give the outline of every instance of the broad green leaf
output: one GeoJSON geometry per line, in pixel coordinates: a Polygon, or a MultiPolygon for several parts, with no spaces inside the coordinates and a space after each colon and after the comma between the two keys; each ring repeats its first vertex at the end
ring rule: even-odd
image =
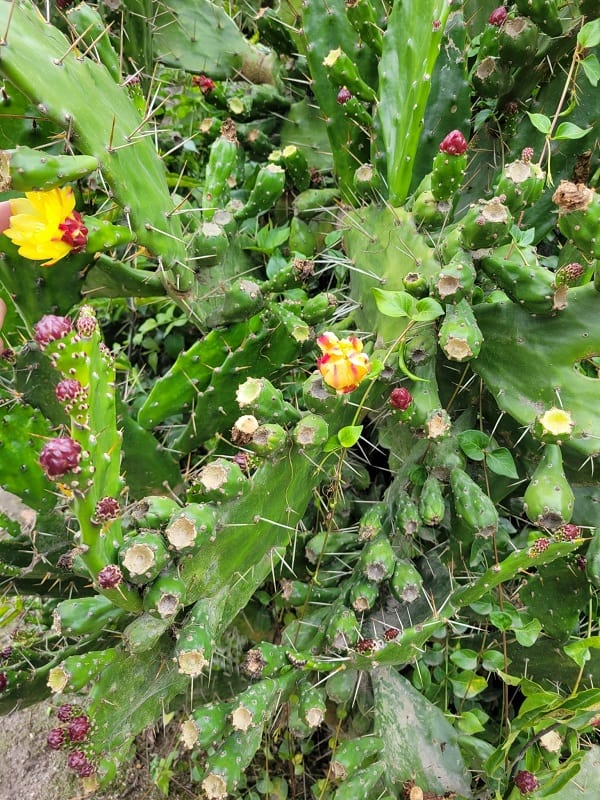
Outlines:
{"type": "Polygon", "coordinates": [[[600,648],[600,636],[595,636],[575,641],[565,645],[563,649],[566,655],[573,659],[581,669],[584,665],[591,657],[590,648],[600,648]]]}
{"type": "Polygon", "coordinates": [[[538,619],[533,619],[522,627],[513,626],[513,629],[517,642],[524,647],[531,647],[538,639],[542,629],[542,626],[538,619]]]}
{"type": "Polygon", "coordinates": [[[415,310],[411,318],[416,321],[423,322],[431,321],[443,315],[444,311],[443,307],[434,298],[426,297],[416,301],[415,310]]]}
{"type": "Polygon", "coordinates": [[[464,734],[474,734],[484,730],[484,726],[476,714],[471,711],[465,711],[457,721],[457,726],[464,734]]]}
{"type": "Polygon", "coordinates": [[[530,120],[532,125],[538,130],[545,135],[549,134],[552,124],[550,118],[542,114],[526,112],[530,120]]]}
{"type": "Polygon", "coordinates": [[[482,666],[489,671],[503,670],[505,667],[505,662],[504,655],[502,652],[494,650],[487,650],[482,657],[482,666]]]}
{"type": "Polygon", "coordinates": [[[583,138],[592,129],[591,127],[584,129],[572,123],[564,122],[559,125],[552,138],[555,140],[573,140],[583,138]]]}
{"type": "Polygon", "coordinates": [[[450,656],[450,660],[459,668],[467,670],[472,670],[476,668],[478,661],[478,654],[473,650],[464,648],[466,649],[455,650],[450,656]]]}
{"type": "Polygon", "coordinates": [[[459,445],[461,449],[467,457],[475,461],[482,461],[485,456],[485,449],[489,444],[489,436],[482,431],[474,430],[468,430],[459,433],[457,437],[459,445]]]}
{"type": "Polygon", "coordinates": [[[450,678],[450,682],[452,686],[455,695],[460,698],[465,699],[471,699],[479,694],[487,688],[487,680],[482,676],[478,675],[471,671],[464,671],[458,675],[450,678]]]}
{"type": "Polygon", "coordinates": [[[407,317],[412,318],[415,312],[416,304],[416,300],[409,293],[401,291],[388,291],[377,288],[372,289],[378,310],[384,315],[392,317],[407,317]]]}
{"type": "Polygon", "coordinates": [[[507,448],[497,448],[486,454],[486,464],[491,471],[498,475],[504,476],[509,478],[518,479],[518,473],[516,469],[515,463],[511,453],[507,448]]]}
{"type": "Polygon", "coordinates": [[[347,426],[340,429],[337,436],[340,444],[345,448],[349,448],[355,445],[358,441],[361,435],[363,428],[362,424],[358,426],[347,426]]]}
{"type": "Polygon", "coordinates": [[[600,81],[600,62],[595,54],[590,54],[580,63],[588,80],[592,86],[596,87],[600,81]]]}
{"type": "Polygon", "coordinates": [[[600,19],[596,19],[586,23],[579,32],[577,36],[577,41],[580,48],[592,48],[599,44],[600,44],[600,19]]]}

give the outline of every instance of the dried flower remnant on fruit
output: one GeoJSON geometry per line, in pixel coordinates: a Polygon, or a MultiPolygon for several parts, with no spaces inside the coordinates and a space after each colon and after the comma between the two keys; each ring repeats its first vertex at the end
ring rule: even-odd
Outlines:
{"type": "Polygon", "coordinates": [[[518,771],[514,781],[516,787],[520,792],[522,794],[527,794],[536,790],[539,786],[539,782],[535,776],[530,772],[526,770],[518,771]]]}
{"type": "Polygon", "coordinates": [[[440,142],[439,150],[449,155],[463,155],[467,149],[467,142],[463,134],[458,130],[453,130],[445,136],[441,143],[440,142]]]}
{"type": "Polygon", "coordinates": [[[49,478],[55,478],[60,477],[72,471],[78,467],[81,455],[81,447],[79,443],[68,437],[58,437],[46,443],[40,454],[39,461],[40,464],[49,478]]]}
{"type": "Polygon", "coordinates": [[[24,198],[10,199],[11,213],[9,227],[3,232],[18,248],[19,255],[30,260],[43,261],[42,266],[51,266],[72,252],[81,251],[87,244],[87,229],[80,214],[75,209],[75,197],[71,187],[62,187],[43,192],[26,192],[24,198]]]}
{"type": "Polygon", "coordinates": [[[350,337],[340,340],[333,332],[326,332],[317,338],[317,343],[324,354],[317,359],[317,366],[325,383],[334,389],[339,394],[344,394],[355,390],[370,371],[371,365],[368,356],[362,352],[363,348],[362,341],[355,337],[350,337]]]}
{"type": "Polygon", "coordinates": [[[69,319],[65,317],[49,314],[42,317],[34,327],[34,338],[39,347],[43,349],[50,343],[66,336],[72,329],[72,325],[69,319]]]}

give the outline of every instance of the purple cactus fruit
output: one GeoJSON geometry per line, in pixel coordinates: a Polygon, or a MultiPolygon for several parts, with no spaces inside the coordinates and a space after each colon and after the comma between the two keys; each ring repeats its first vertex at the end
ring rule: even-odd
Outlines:
{"type": "Polygon", "coordinates": [[[72,330],[72,325],[69,319],[65,317],[53,315],[44,315],[34,327],[34,338],[39,347],[43,349],[51,342],[64,337],[72,330]]]}
{"type": "Polygon", "coordinates": [[[67,764],[69,768],[77,772],[79,772],[88,762],[84,752],[80,750],[75,750],[70,752],[67,759],[67,764]]]}
{"type": "Polygon", "coordinates": [[[522,770],[517,773],[514,780],[514,784],[521,794],[527,794],[536,790],[539,786],[539,782],[533,774],[526,770],[522,770]]]}
{"type": "Polygon", "coordinates": [[[405,387],[398,387],[393,389],[389,399],[392,406],[396,409],[403,411],[409,408],[413,400],[411,393],[405,387]]]}
{"type": "Polygon", "coordinates": [[[96,504],[94,517],[97,522],[107,522],[118,518],[120,511],[120,506],[118,501],[114,498],[106,496],[100,499],[96,504]]]}
{"type": "Polygon", "coordinates": [[[216,86],[214,81],[207,76],[203,74],[197,76],[193,76],[192,80],[192,84],[200,89],[203,95],[205,96],[211,93],[215,90],[216,86]]]}
{"type": "Polygon", "coordinates": [[[534,149],[531,147],[525,147],[521,152],[521,160],[525,163],[530,163],[534,155],[534,149]]]}
{"type": "Polygon", "coordinates": [[[109,564],[102,569],[98,574],[98,578],[97,579],[99,588],[107,590],[115,588],[123,582],[123,575],[119,567],[113,564],[109,564]]]}
{"type": "Polygon", "coordinates": [[[81,447],[79,443],[68,437],[59,437],[49,441],[42,450],[39,457],[39,462],[46,474],[50,478],[56,478],[62,476],[76,468],[79,464],[81,453],[81,447]]]}
{"type": "Polygon", "coordinates": [[[62,747],[65,742],[65,732],[63,728],[59,727],[50,730],[47,736],[47,745],[50,749],[54,750],[58,750],[62,747]]]}
{"type": "Polygon", "coordinates": [[[550,542],[548,538],[543,537],[536,540],[531,547],[529,552],[531,556],[539,555],[543,553],[548,549],[550,542]]]}
{"type": "Polygon", "coordinates": [[[440,142],[439,150],[449,155],[463,155],[467,149],[467,142],[463,134],[458,130],[453,130],[445,136],[441,143],[440,142]]]}
{"type": "Polygon", "coordinates": [[[348,89],[348,88],[344,86],[339,89],[336,99],[338,104],[343,105],[347,103],[352,97],[352,93],[348,89]]]}
{"type": "Polygon", "coordinates": [[[384,638],[386,642],[392,641],[397,638],[400,633],[399,629],[392,627],[385,630],[384,634],[384,638]]]}
{"type": "Polygon", "coordinates": [[[8,684],[8,679],[6,673],[2,672],[0,672],[0,692],[4,691],[6,688],[8,684]]]}
{"type": "Polygon", "coordinates": [[[98,325],[95,314],[92,308],[88,306],[85,306],[80,309],[80,312],[76,322],[76,328],[79,335],[85,338],[89,338],[98,330],[98,325]]]}
{"type": "Polygon", "coordinates": [[[79,768],[78,773],[81,778],[90,777],[96,770],[96,769],[93,763],[86,758],[86,762],[79,768]]]}
{"type": "Polygon", "coordinates": [[[581,555],[577,557],[576,564],[577,569],[581,571],[585,571],[587,567],[587,559],[585,556],[581,555]]]}
{"type": "Polygon", "coordinates": [[[9,660],[12,655],[13,651],[12,646],[8,645],[0,650],[0,663],[4,662],[9,660]]]}
{"type": "MultiPolygon", "coordinates": [[[[4,348],[0,350],[0,359],[10,364],[15,363],[16,359],[15,351],[11,348],[4,348]]],[[[2,344],[0,341],[0,348],[3,348],[2,344]]]]}
{"type": "Polygon", "coordinates": [[[238,451],[233,457],[233,461],[244,470],[247,471],[249,468],[250,462],[249,455],[243,451],[238,451]]]}
{"type": "Polygon", "coordinates": [[[89,718],[85,715],[79,715],[70,720],[67,731],[70,742],[80,742],[85,741],[91,726],[89,718]]]}
{"type": "Polygon", "coordinates": [[[57,715],[58,719],[62,722],[67,722],[73,718],[75,711],[73,704],[65,703],[60,706],[57,710],[57,715]]]}
{"type": "Polygon", "coordinates": [[[495,26],[500,27],[503,25],[507,17],[507,10],[504,6],[500,6],[493,10],[490,15],[488,19],[488,23],[495,26]]]}
{"type": "Polygon", "coordinates": [[[564,539],[568,541],[571,541],[580,537],[581,533],[579,526],[571,523],[567,523],[562,526],[560,530],[564,539]]]}
{"type": "Polygon", "coordinates": [[[83,388],[80,382],[75,379],[63,379],[56,385],[55,392],[57,399],[61,402],[69,402],[74,400],[84,392],[83,388]]]}

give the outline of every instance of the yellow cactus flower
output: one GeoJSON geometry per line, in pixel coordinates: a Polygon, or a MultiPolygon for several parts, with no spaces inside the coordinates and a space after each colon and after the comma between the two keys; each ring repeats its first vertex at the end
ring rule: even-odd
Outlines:
{"type": "Polygon", "coordinates": [[[333,332],[326,332],[316,340],[323,353],[317,360],[317,366],[325,383],[336,390],[338,394],[348,393],[356,389],[361,382],[371,370],[371,365],[368,357],[363,351],[363,343],[357,337],[350,337],[340,340],[333,332]]]}
{"type": "Polygon", "coordinates": [[[71,252],[82,250],[86,246],[88,232],[79,213],[75,210],[75,197],[71,187],[60,187],[49,191],[37,192],[25,192],[25,198],[10,199],[11,213],[9,226],[3,233],[18,246],[18,252],[22,257],[36,261],[44,260],[43,266],[51,266],[71,252]]]}
{"type": "Polygon", "coordinates": [[[543,432],[554,436],[567,435],[571,434],[574,424],[569,412],[557,407],[553,407],[548,410],[538,419],[543,432]]]}

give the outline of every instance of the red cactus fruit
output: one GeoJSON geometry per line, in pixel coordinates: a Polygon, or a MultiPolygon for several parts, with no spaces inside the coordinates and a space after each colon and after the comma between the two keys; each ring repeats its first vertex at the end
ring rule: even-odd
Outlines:
{"type": "Polygon", "coordinates": [[[89,306],[86,306],[81,309],[76,322],[76,328],[79,335],[85,338],[89,338],[95,333],[98,328],[98,324],[94,312],[89,306]]]}
{"type": "Polygon", "coordinates": [[[85,778],[91,776],[96,770],[94,764],[90,761],[86,759],[86,763],[79,768],[78,773],[81,778],[85,778]]]}
{"type": "Polygon", "coordinates": [[[57,478],[71,471],[77,467],[79,463],[81,455],[81,447],[79,443],[68,437],[59,437],[48,441],[40,453],[39,462],[46,474],[50,478],[57,478]]]}
{"type": "Polygon", "coordinates": [[[375,640],[371,639],[362,639],[357,643],[355,648],[357,653],[367,654],[375,650],[376,646],[375,640]]]}
{"type": "Polygon", "coordinates": [[[72,742],[81,742],[85,740],[90,729],[90,719],[85,715],[80,715],[71,719],[67,729],[69,740],[72,742]]]}
{"type": "Polygon", "coordinates": [[[500,6],[493,10],[490,15],[488,19],[488,23],[495,26],[500,27],[503,25],[507,17],[507,10],[504,6],[500,6]]]}
{"type": "Polygon", "coordinates": [[[516,787],[520,792],[522,794],[527,794],[536,790],[539,786],[539,782],[533,774],[526,770],[520,770],[515,777],[514,783],[516,787]]]}
{"type": "Polygon", "coordinates": [[[12,646],[8,645],[0,650],[0,663],[4,662],[9,660],[12,655],[13,651],[12,646]]]}
{"type": "Polygon", "coordinates": [[[102,569],[98,574],[98,586],[102,589],[111,589],[115,588],[123,582],[123,576],[121,570],[117,565],[109,564],[102,569]]]}
{"type": "Polygon", "coordinates": [[[56,385],[55,392],[57,399],[61,402],[68,402],[74,400],[84,392],[83,387],[79,381],[75,379],[63,379],[56,385]]]}
{"type": "Polygon", "coordinates": [[[339,89],[336,99],[338,104],[343,105],[347,103],[352,97],[352,93],[344,86],[339,89]]]}
{"type": "Polygon", "coordinates": [[[57,715],[58,719],[62,722],[68,722],[75,714],[75,709],[73,705],[68,703],[64,703],[57,710],[57,715]]]}
{"type": "Polygon", "coordinates": [[[581,533],[579,526],[571,523],[567,523],[562,526],[560,530],[562,537],[568,541],[571,541],[580,537],[581,533]]]}
{"type": "Polygon", "coordinates": [[[62,747],[65,742],[65,732],[63,728],[59,727],[50,730],[47,736],[47,745],[50,749],[54,750],[58,750],[62,747]]]}
{"type": "Polygon", "coordinates": [[[72,324],[68,318],[54,315],[44,315],[34,327],[34,337],[37,344],[42,349],[51,342],[64,337],[72,330],[72,324]]]}
{"type": "Polygon", "coordinates": [[[74,750],[69,753],[67,760],[67,764],[69,768],[77,772],[78,772],[88,763],[89,763],[84,752],[80,750],[74,750]]]}
{"type": "Polygon", "coordinates": [[[3,348],[1,341],[0,344],[0,359],[10,364],[16,363],[16,356],[15,351],[11,348],[3,348]]]}
{"type": "Polygon", "coordinates": [[[7,676],[4,672],[0,672],[0,692],[4,691],[6,688],[8,684],[8,680],[7,676]]]}
{"type": "Polygon", "coordinates": [[[398,387],[393,389],[390,395],[390,404],[396,409],[403,411],[409,408],[413,400],[411,393],[405,387],[398,387]]]}
{"type": "Polygon", "coordinates": [[[216,89],[214,81],[205,75],[201,74],[203,75],[193,76],[192,80],[192,84],[200,89],[203,95],[207,95],[216,89]]]}
{"type": "Polygon", "coordinates": [[[550,542],[548,538],[543,537],[536,540],[531,547],[529,552],[531,556],[540,555],[548,549],[550,542]]]}
{"type": "Polygon", "coordinates": [[[449,155],[463,155],[467,149],[467,142],[463,134],[458,130],[453,130],[445,136],[441,143],[440,142],[439,150],[449,155]]]}
{"type": "Polygon", "coordinates": [[[585,571],[587,567],[587,559],[586,557],[581,555],[577,557],[576,564],[577,569],[581,571],[585,571]]]}
{"type": "Polygon", "coordinates": [[[95,520],[99,522],[106,522],[118,518],[120,511],[120,506],[118,501],[114,498],[106,496],[100,499],[95,506],[95,520]]]}
{"type": "Polygon", "coordinates": [[[397,638],[400,632],[399,629],[391,627],[387,629],[384,633],[384,639],[389,642],[397,638]]]}

